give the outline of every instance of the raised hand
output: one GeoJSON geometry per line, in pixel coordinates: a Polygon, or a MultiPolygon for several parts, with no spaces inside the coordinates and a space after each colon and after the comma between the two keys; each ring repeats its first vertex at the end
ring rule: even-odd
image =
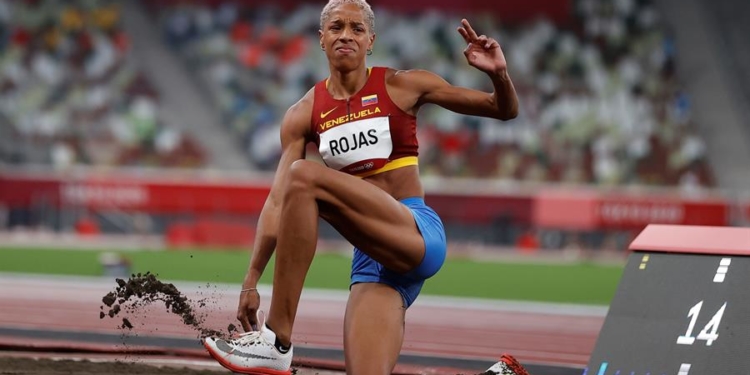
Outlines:
{"type": "Polygon", "coordinates": [[[498,74],[507,68],[506,60],[499,44],[496,40],[485,35],[478,35],[466,19],[462,19],[462,26],[458,27],[457,30],[468,44],[464,51],[467,60],[470,65],[488,74],[498,74]]]}

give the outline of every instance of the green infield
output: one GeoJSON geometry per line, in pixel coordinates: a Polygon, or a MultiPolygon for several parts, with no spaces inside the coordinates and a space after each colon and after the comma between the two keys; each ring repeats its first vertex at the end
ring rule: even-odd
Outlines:
{"type": "MultiPolygon", "coordinates": [[[[608,305],[613,296],[622,273],[622,267],[584,263],[576,264],[538,264],[485,261],[481,262],[464,259],[448,259],[442,270],[435,276],[427,281],[423,289],[423,294],[499,299],[608,305]]],[[[128,259],[131,264],[130,273],[144,273],[149,271],[166,280],[224,283],[241,283],[248,265],[249,253],[241,251],[176,250],[172,251],[140,251],[114,252],[128,259]]],[[[93,276],[104,275],[101,257],[104,251],[0,248],[0,272],[9,272],[93,276]]],[[[328,289],[347,289],[351,259],[344,255],[329,253],[320,253],[315,258],[306,280],[307,287],[328,289]]],[[[272,262],[260,283],[270,284],[273,267],[272,262]]]]}

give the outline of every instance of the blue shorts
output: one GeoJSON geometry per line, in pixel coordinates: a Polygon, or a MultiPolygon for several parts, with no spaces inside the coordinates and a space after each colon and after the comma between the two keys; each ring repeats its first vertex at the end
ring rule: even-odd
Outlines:
{"type": "Polygon", "coordinates": [[[354,248],[354,254],[352,262],[351,281],[350,286],[359,283],[382,283],[390,286],[397,290],[403,298],[404,306],[408,308],[416,299],[420,292],[424,281],[435,274],[443,265],[446,255],[446,238],[443,224],[434,210],[427,206],[422,198],[418,197],[404,198],[400,202],[407,206],[411,211],[417,226],[425,242],[425,255],[419,266],[409,272],[402,274],[387,269],[357,248],[354,248]]]}

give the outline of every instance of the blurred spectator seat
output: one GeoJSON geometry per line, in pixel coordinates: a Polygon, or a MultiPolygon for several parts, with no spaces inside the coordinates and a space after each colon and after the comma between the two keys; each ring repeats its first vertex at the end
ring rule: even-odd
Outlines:
{"type": "MultiPolygon", "coordinates": [[[[689,98],[681,89],[675,73],[675,45],[651,0],[575,0],[568,26],[564,28],[542,19],[524,24],[505,23],[486,14],[465,14],[482,33],[496,37],[503,47],[521,102],[520,118],[504,124],[491,119],[464,116],[426,106],[420,113],[421,172],[425,174],[524,180],[540,182],[611,185],[710,186],[714,183],[704,144],[692,127],[689,98]]],[[[269,2],[144,1],[159,16],[167,43],[192,67],[221,114],[227,131],[234,134],[258,170],[273,170],[279,154],[278,129],[283,113],[317,81],[327,76],[327,62],[318,45],[320,6],[305,4],[284,12],[269,2]]],[[[492,91],[487,79],[464,62],[464,42],[454,29],[460,22],[459,15],[432,10],[416,14],[401,14],[375,7],[377,39],[369,64],[403,68],[423,68],[436,72],[454,84],[492,91]]]]}
{"type": "Polygon", "coordinates": [[[0,144],[0,161],[15,163],[50,164],[61,169],[76,164],[103,165],[200,167],[205,164],[204,151],[188,134],[183,134],[167,121],[159,102],[160,97],[129,55],[130,39],[120,25],[120,3],[108,0],[38,1],[3,1],[9,17],[0,17],[0,134],[12,138],[12,142],[0,144]]]}

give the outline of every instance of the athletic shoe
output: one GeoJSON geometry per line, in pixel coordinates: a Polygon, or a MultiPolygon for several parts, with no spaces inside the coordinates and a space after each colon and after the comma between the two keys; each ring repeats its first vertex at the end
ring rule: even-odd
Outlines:
{"type": "Polygon", "coordinates": [[[498,362],[489,368],[484,374],[489,375],[530,375],[515,358],[507,354],[503,354],[498,362]]]}
{"type": "Polygon", "coordinates": [[[292,348],[286,353],[280,353],[274,344],[276,339],[276,334],[264,324],[260,330],[240,334],[238,338],[227,341],[219,338],[209,337],[203,339],[203,344],[211,356],[224,367],[237,373],[256,375],[291,375],[292,348]]]}

